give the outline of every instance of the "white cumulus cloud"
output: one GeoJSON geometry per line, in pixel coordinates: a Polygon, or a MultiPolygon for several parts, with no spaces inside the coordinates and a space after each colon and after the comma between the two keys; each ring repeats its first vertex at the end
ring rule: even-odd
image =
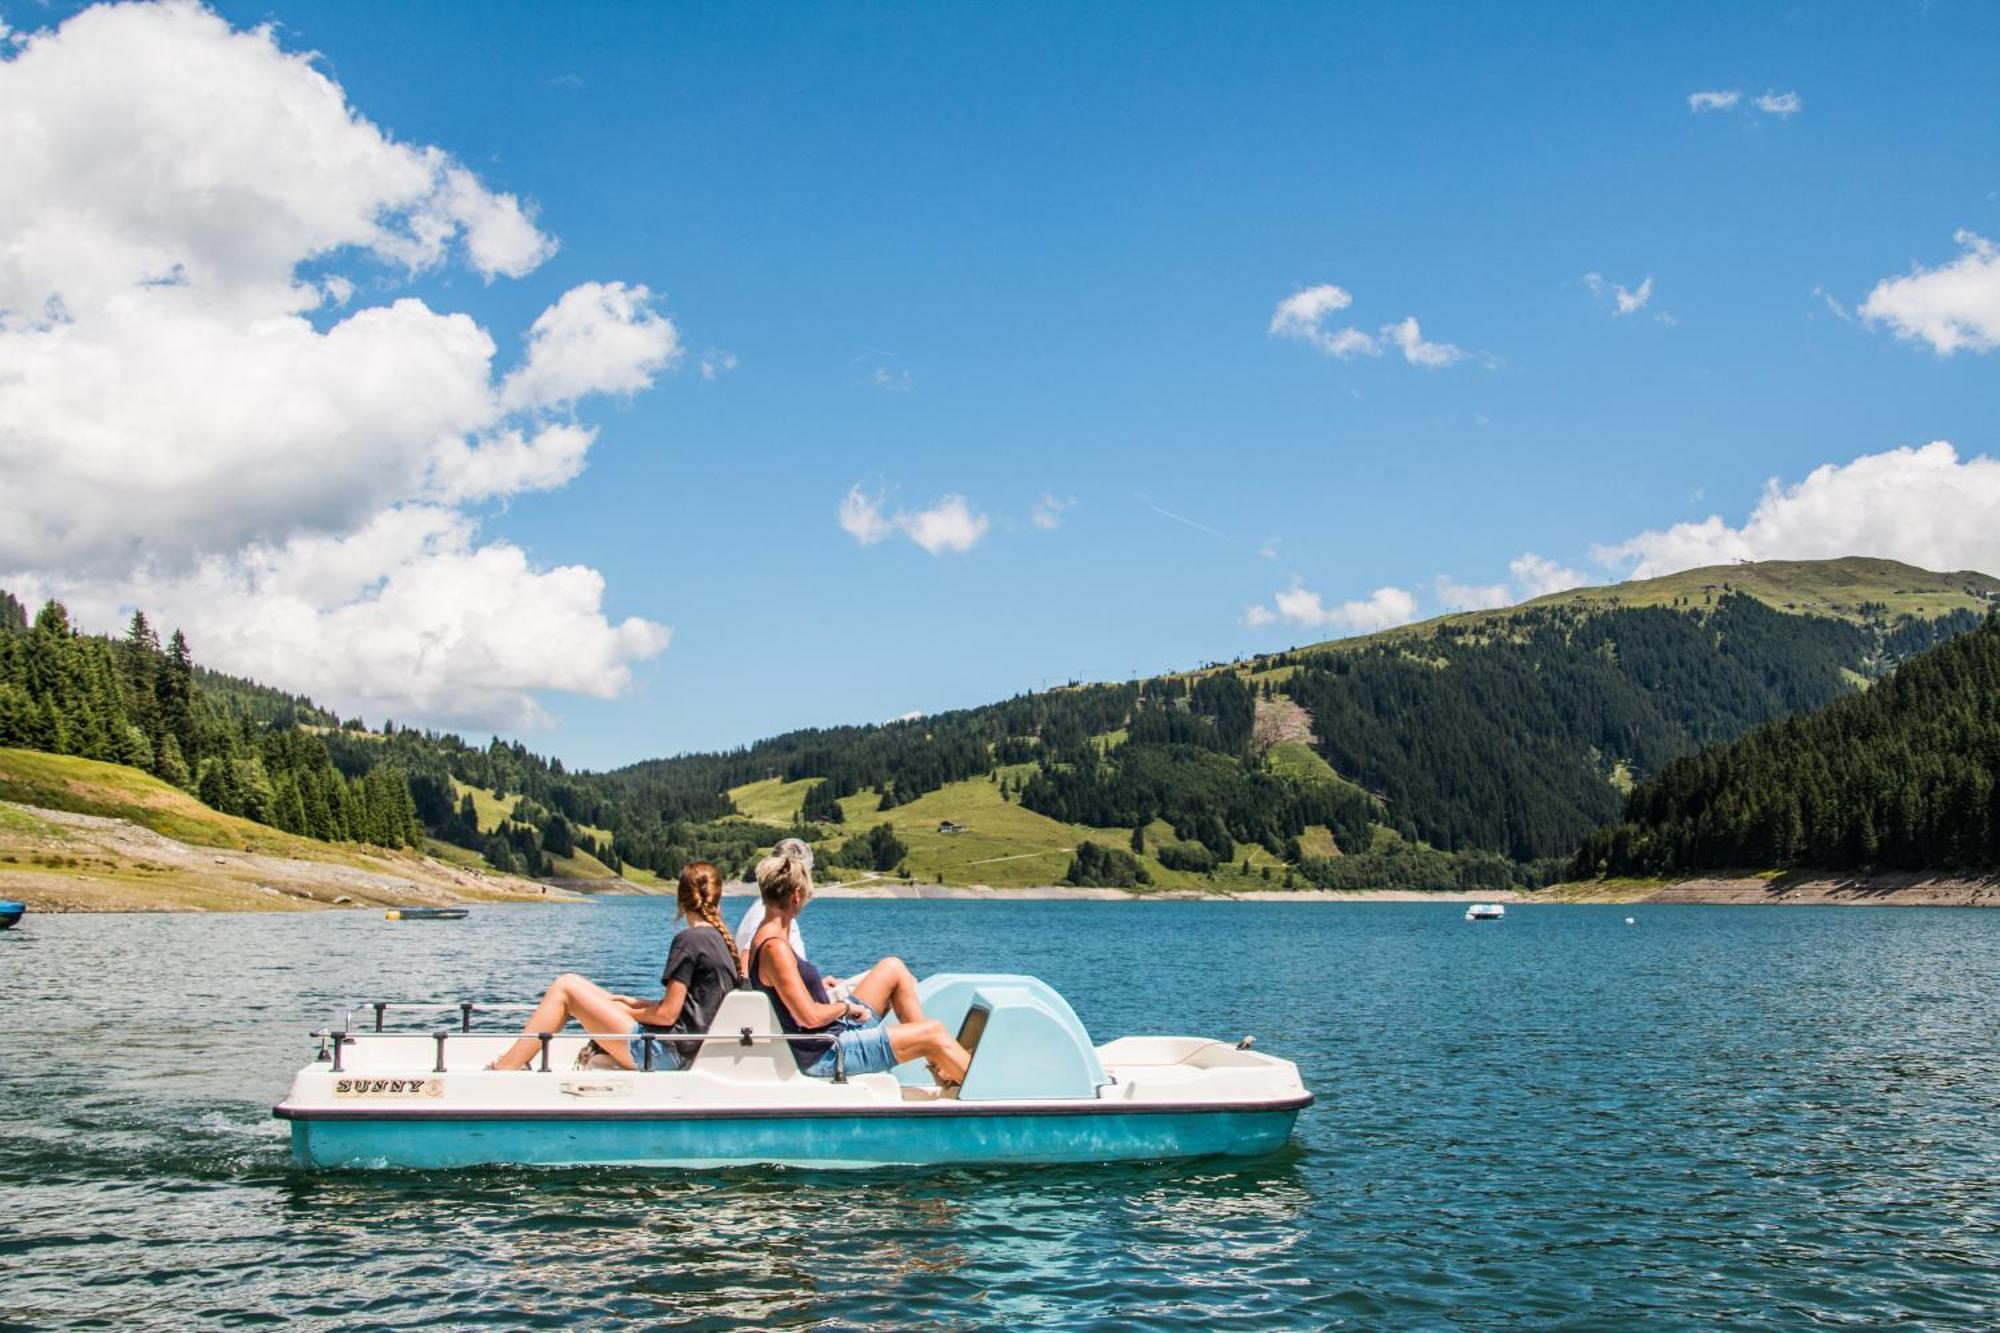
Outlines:
{"type": "Polygon", "coordinates": [[[1469,353],[1448,343],[1425,341],[1415,316],[1381,326],[1376,335],[1351,326],[1333,327],[1332,316],[1352,305],[1352,294],[1336,285],[1326,284],[1305,288],[1278,302],[1267,329],[1268,336],[1293,338],[1305,342],[1340,360],[1380,355],[1386,347],[1399,350],[1408,363],[1429,368],[1445,367],[1465,358],[1469,353]]]}
{"type": "Polygon", "coordinates": [[[1058,497],[1045,491],[1030,509],[1030,521],[1037,529],[1054,530],[1061,525],[1064,513],[1075,505],[1075,498],[1058,497]]]}
{"type": "Polygon", "coordinates": [[[1268,336],[1293,338],[1304,341],[1337,358],[1346,359],[1363,355],[1376,355],[1379,350],[1371,336],[1353,327],[1329,328],[1329,317],[1353,304],[1348,291],[1331,284],[1323,284],[1303,289],[1277,304],[1267,330],[1268,336]]]}
{"type": "Polygon", "coordinates": [[[1783,118],[1787,118],[1800,112],[1803,107],[1802,97],[1795,91],[1780,93],[1768,91],[1754,99],[1754,105],[1758,111],[1783,118]]]}
{"type": "Polygon", "coordinates": [[[1920,447],[1905,447],[1819,467],[1795,484],[1772,478],[1745,523],[1735,527],[1718,516],[1639,534],[1629,540],[1595,548],[1596,559],[1630,577],[1647,577],[1738,560],[1833,558],[1852,555],[1885,557],[1936,570],[2000,572],[2000,461],[1983,455],[1961,460],[1952,444],[1940,440],[1920,447]]]}
{"type": "Polygon", "coordinates": [[[1698,113],[1732,109],[1741,101],[1741,90],[1711,90],[1694,92],[1688,95],[1687,101],[1691,112],[1698,113]]]}
{"type": "Polygon", "coordinates": [[[631,665],[665,647],[664,627],[604,616],[602,579],[586,568],[538,569],[518,546],[485,540],[461,505],[564,484],[584,467],[595,429],[546,415],[590,394],[636,392],[678,354],[678,336],[642,287],[591,282],[562,295],[531,327],[521,365],[497,376],[495,339],[472,318],[392,291],[423,269],[461,263],[488,280],[528,274],[556,249],[516,196],[491,190],[441,148],[398,142],[359,113],[310,56],[282,50],[271,27],[240,30],[192,3],[98,6],[0,50],[0,478],[0,584],[72,601],[91,624],[109,628],[130,604],[187,629],[203,662],[309,692],[336,708],[362,703],[420,717],[516,725],[541,715],[536,690],[613,694],[629,683],[631,665]]]}
{"type": "Polygon", "coordinates": [[[1593,295],[1600,297],[1608,296],[1613,300],[1613,317],[1629,315],[1642,309],[1650,302],[1653,291],[1653,278],[1647,275],[1636,289],[1629,289],[1623,285],[1608,281],[1600,273],[1592,272],[1584,275],[1584,281],[1593,295]]]}
{"type": "Polygon", "coordinates": [[[884,513],[882,498],[868,493],[857,483],[850,488],[841,501],[837,512],[839,525],[862,546],[873,546],[897,532],[896,523],[884,513]]]}
{"type": "Polygon", "coordinates": [[[1435,581],[1439,605],[1448,610],[1473,610],[1499,608],[1582,585],[1590,581],[1582,573],[1532,552],[1526,552],[1509,562],[1509,580],[1483,585],[1461,583],[1448,576],[1439,576],[1435,581]]]}
{"type": "Polygon", "coordinates": [[[838,506],[838,524],[862,546],[872,546],[900,533],[930,554],[963,553],[975,546],[989,531],[990,519],[973,511],[963,495],[948,494],[926,509],[886,511],[883,496],[870,494],[857,484],[849,489],[838,506]]]}
{"type": "Polygon", "coordinates": [[[1463,359],[1467,354],[1463,349],[1447,343],[1427,341],[1422,337],[1417,319],[1412,315],[1397,323],[1385,325],[1381,331],[1383,338],[1402,352],[1408,363],[1428,368],[1437,368],[1453,364],[1463,359]]]}
{"type": "Polygon", "coordinates": [[[1985,353],[2000,344],[2000,252],[1992,242],[1966,229],[1954,235],[1965,251],[1956,261],[1930,270],[1917,266],[1910,274],[1877,283],[1857,311],[1864,320],[1887,325],[1900,338],[1927,342],[1937,354],[1949,356],[1962,349],[1985,353]]]}
{"type": "Polygon", "coordinates": [[[1254,605],[1245,611],[1244,622],[1253,628],[1282,623],[1303,628],[1330,629],[1359,633],[1375,631],[1408,623],[1416,618],[1417,604],[1414,594],[1392,585],[1375,589],[1367,598],[1326,605],[1321,595],[1296,583],[1276,594],[1272,606],[1254,605]]]}
{"type": "Polygon", "coordinates": [[[508,375],[501,389],[501,405],[511,410],[568,406],[581,397],[603,393],[630,394],[650,386],[655,375],[678,359],[682,351],[674,324],[650,308],[651,293],[642,285],[591,282],[574,287],[537,318],[529,330],[525,363],[508,375]]]}

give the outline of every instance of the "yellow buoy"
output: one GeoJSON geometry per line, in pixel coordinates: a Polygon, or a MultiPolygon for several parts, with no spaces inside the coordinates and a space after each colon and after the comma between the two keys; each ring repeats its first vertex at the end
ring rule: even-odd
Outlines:
{"type": "Polygon", "coordinates": [[[400,920],[402,915],[400,911],[391,909],[385,913],[385,919],[392,921],[396,921],[400,920]]]}

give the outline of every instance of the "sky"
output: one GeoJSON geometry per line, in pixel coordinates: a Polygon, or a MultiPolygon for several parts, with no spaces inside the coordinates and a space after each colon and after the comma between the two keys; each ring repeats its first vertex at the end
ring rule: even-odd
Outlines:
{"type": "Polygon", "coordinates": [[[134,605],[188,633],[198,660],[310,695],[345,714],[510,736],[587,768],[740,743],[799,726],[870,722],[982,703],[1069,680],[1128,679],[1591,583],[1740,559],[1874,555],[2000,574],[2000,251],[2000,7],[1976,4],[1557,6],[1383,5],[55,6],[0,2],[0,588],[67,601],[86,628],[117,630],[134,605]]]}

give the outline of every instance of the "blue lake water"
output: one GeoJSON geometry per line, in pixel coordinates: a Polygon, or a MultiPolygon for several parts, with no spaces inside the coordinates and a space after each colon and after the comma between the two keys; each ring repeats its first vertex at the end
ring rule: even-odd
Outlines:
{"type": "Polygon", "coordinates": [[[0,1327],[250,1325],[361,1328],[671,1324],[1187,1327],[1884,1323],[1979,1326],[2000,1320],[2000,912],[1869,908],[1517,907],[1501,925],[1468,925],[1452,904],[819,902],[802,919],[815,958],[835,970],[896,951],[918,970],[1025,970],[1058,986],[1099,1041],[1128,1032],[1255,1033],[1262,1049],[1296,1059],[1317,1096],[1288,1151],[1262,1161],[901,1173],[542,1171],[317,1176],[291,1167],[285,1128],[268,1113],[312,1048],[303,1034],[355,998],[531,998],[555,971],[572,968],[633,992],[653,986],[673,925],[661,900],[611,900],[580,907],[477,908],[464,923],[388,923],[376,915],[34,917],[0,941],[0,1327]]]}

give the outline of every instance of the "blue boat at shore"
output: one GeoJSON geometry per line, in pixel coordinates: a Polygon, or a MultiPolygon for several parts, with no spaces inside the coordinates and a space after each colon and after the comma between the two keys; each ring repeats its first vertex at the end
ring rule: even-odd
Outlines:
{"type": "Polygon", "coordinates": [[[456,1012],[454,1030],[390,1030],[386,1013],[411,1006],[374,1005],[372,1030],[325,1030],[322,1055],[300,1072],[274,1114],[290,1123],[295,1160],[304,1166],[335,1169],[437,1169],[491,1164],[608,1165],[693,1169],[759,1164],[828,1168],[1007,1163],[1069,1163],[1260,1155],[1284,1146],[1299,1113],[1313,1101],[1294,1064],[1240,1042],[1189,1037],[1129,1037],[1094,1046],[1066,1000],[1036,978],[1001,974],[941,974],[920,986],[925,1012],[955,1030],[973,1057],[962,1088],[942,1089],[920,1063],[883,1073],[816,1079],[800,1073],[766,996],[741,990],[725,999],[697,1057],[683,1070],[578,1066],[588,1034],[549,1037],[529,1072],[484,1070],[515,1034],[474,1031],[474,1015],[504,1011],[468,1003],[424,1007],[456,1012]]]}
{"type": "Polygon", "coordinates": [[[16,901],[0,901],[0,930],[10,929],[20,921],[26,912],[26,904],[16,901]]]}

